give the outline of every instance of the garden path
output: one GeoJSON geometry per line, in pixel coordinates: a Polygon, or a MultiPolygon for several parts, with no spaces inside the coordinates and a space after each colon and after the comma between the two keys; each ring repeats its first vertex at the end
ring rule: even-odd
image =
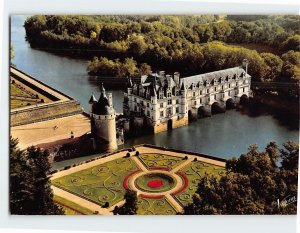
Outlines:
{"type": "Polygon", "coordinates": [[[98,214],[103,215],[113,215],[108,209],[104,208],[102,208],[98,205],[94,203],[84,199],[69,192],[63,190],[54,186],[52,186],[53,192],[56,195],[71,201],[75,203],[92,211],[93,212],[98,211],[98,214]]]}

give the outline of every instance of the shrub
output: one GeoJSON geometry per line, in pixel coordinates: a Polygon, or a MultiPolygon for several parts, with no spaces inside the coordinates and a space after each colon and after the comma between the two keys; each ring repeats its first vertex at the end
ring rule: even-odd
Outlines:
{"type": "Polygon", "coordinates": [[[104,203],[103,208],[108,208],[109,206],[109,202],[105,202],[105,205],[104,203]]]}
{"type": "Polygon", "coordinates": [[[59,171],[57,169],[50,172],[51,175],[59,171]]]}
{"type": "Polygon", "coordinates": [[[70,166],[66,166],[65,165],[64,170],[66,170],[70,168],[72,167],[70,166]]]}
{"type": "Polygon", "coordinates": [[[113,211],[113,214],[116,215],[118,214],[119,208],[120,207],[116,206],[115,207],[113,211]]]}
{"type": "Polygon", "coordinates": [[[135,155],[138,156],[139,156],[140,152],[139,154],[139,151],[136,151],[135,155]]]}
{"type": "Polygon", "coordinates": [[[197,158],[194,158],[194,161],[197,161],[197,158]]]}
{"type": "Polygon", "coordinates": [[[128,152],[125,157],[130,157],[130,153],[128,152]]]}

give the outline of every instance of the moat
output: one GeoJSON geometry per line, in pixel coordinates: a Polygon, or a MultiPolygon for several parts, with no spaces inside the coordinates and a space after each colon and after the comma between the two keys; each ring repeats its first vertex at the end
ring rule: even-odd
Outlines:
{"type": "MultiPolygon", "coordinates": [[[[246,152],[249,144],[257,144],[261,149],[265,147],[268,142],[274,141],[279,145],[289,140],[298,142],[299,138],[299,129],[293,125],[289,125],[289,121],[283,122],[269,113],[268,111],[262,110],[256,114],[242,113],[236,110],[230,110],[223,114],[218,114],[208,118],[201,119],[184,127],[154,135],[146,135],[136,138],[127,140],[124,146],[127,147],[138,144],[144,143],[175,148],[183,150],[199,152],[227,158],[234,156],[238,156],[242,153],[246,152]]],[[[25,31],[23,25],[26,17],[20,16],[14,16],[11,21],[12,25],[12,43],[14,47],[15,57],[13,62],[18,68],[78,100],[87,111],[88,107],[88,101],[92,91],[98,97],[100,90],[100,85],[96,78],[88,76],[86,71],[87,61],[54,55],[48,52],[32,49],[25,40],[25,31]]],[[[123,102],[123,90],[112,90],[114,106],[117,112],[122,112],[123,102]]],[[[70,162],[66,161],[58,163],[54,166],[60,167],[68,164],[70,162]]],[[[83,158],[78,158],[73,161],[78,161],[83,158]]]]}

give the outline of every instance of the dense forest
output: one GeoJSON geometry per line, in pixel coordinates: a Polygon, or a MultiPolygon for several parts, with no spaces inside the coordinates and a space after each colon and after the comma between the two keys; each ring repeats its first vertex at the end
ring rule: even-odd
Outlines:
{"type": "Polygon", "coordinates": [[[109,76],[115,76],[124,77],[128,75],[135,76],[145,73],[162,69],[168,72],[180,72],[182,76],[197,74],[240,65],[244,58],[249,59],[249,73],[253,76],[253,81],[272,82],[298,82],[300,78],[300,16],[276,16],[202,15],[180,16],[87,16],[67,16],[39,15],[30,17],[26,20],[25,25],[27,39],[32,47],[73,56],[83,57],[91,60],[87,68],[90,75],[109,76]]]}

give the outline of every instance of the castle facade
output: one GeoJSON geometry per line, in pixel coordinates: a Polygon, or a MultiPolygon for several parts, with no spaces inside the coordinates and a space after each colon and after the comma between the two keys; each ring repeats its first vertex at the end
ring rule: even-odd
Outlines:
{"type": "Polygon", "coordinates": [[[124,94],[124,98],[123,111],[125,116],[132,116],[141,119],[148,125],[152,127],[154,133],[160,132],[186,125],[189,123],[189,119],[196,119],[202,116],[209,116],[212,112],[219,111],[223,112],[227,108],[233,107],[240,102],[241,98],[248,98],[251,94],[250,85],[251,87],[251,76],[247,73],[248,65],[247,59],[243,61],[241,66],[198,75],[180,78],[179,72],[169,75],[162,71],[158,73],[152,73],[148,75],[142,75],[140,83],[133,83],[130,77],[128,80],[127,87],[124,94]]]}

